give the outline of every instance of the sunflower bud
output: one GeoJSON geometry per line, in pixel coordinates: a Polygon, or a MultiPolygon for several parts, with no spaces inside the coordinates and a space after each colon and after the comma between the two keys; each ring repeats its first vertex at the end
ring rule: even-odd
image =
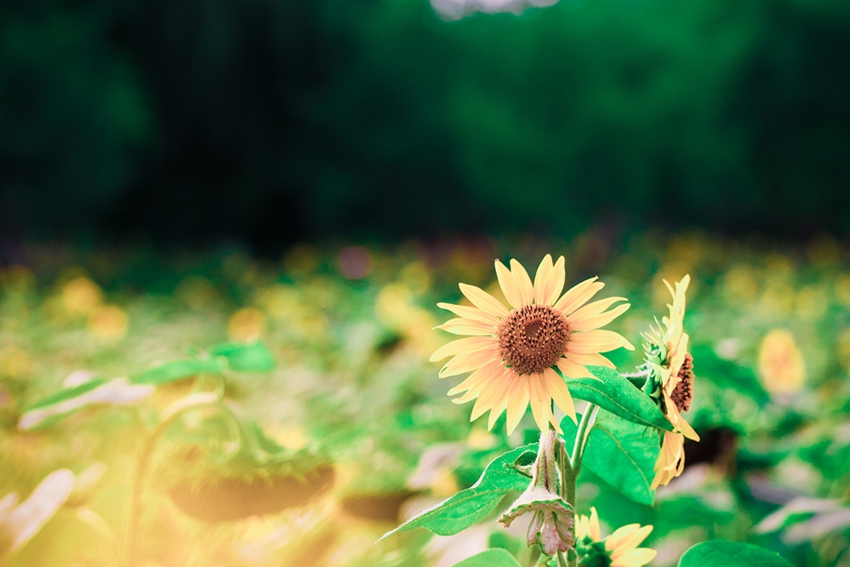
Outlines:
{"type": "Polygon", "coordinates": [[[538,544],[542,552],[549,556],[572,549],[574,541],[573,530],[573,506],[558,495],[558,473],[556,465],[556,451],[560,442],[554,430],[541,433],[538,455],[532,467],[532,480],[528,488],[498,520],[507,528],[517,518],[527,513],[532,514],[527,536],[528,545],[538,544]]]}

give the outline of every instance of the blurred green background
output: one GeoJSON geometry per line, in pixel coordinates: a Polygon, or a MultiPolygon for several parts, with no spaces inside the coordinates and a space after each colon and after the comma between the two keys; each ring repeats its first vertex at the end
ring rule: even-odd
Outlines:
{"type": "Polygon", "coordinates": [[[698,226],[737,233],[758,231],[787,239],[850,229],[850,105],[850,4],[843,0],[563,0],[550,7],[528,7],[511,0],[376,0],[112,1],[29,0],[4,2],[0,8],[0,226],[7,242],[23,237],[123,238],[169,244],[239,240],[261,251],[276,251],[295,241],[337,236],[382,239],[456,231],[475,233],[516,229],[569,236],[597,222],[629,228],[698,226]]]}

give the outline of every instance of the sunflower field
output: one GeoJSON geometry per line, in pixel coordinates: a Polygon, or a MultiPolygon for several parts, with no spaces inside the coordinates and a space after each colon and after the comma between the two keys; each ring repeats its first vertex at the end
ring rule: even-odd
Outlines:
{"type": "Polygon", "coordinates": [[[568,241],[521,236],[411,240],[390,247],[359,243],[292,246],[280,259],[257,258],[233,248],[206,254],[33,245],[24,249],[24,261],[0,267],[0,563],[11,567],[170,566],[465,566],[540,565],[631,566],[755,565],[850,566],[850,255],[837,240],[821,236],[804,245],[726,238],[702,232],[613,234],[593,228],[568,241]],[[573,438],[583,451],[581,474],[569,465],[573,438]],[[451,332],[473,336],[455,344],[451,332]],[[619,380],[619,394],[605,389],[619,380]]]}

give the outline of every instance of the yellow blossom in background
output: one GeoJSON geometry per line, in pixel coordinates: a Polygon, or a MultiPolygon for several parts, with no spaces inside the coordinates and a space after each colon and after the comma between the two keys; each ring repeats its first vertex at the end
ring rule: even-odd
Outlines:
{"type": "Polygon", "coordinates": [[[749,265],[739,265],[730,269],[723,278],[723,289],[726,295],[732,298],[745,299],[751,299],[757,294],[759,287],[758,280],[758,276],[755,270],[749,265]]]}
{"type": "Polygon", "coordinates": [[[84,276],[80,276],[74,278],[67,282],[62,286],[60,294],[64,308],[69,314],[76,315],[87,315],[100,305],[103,298],[103,294],[101,289],[95,282],[84,276]]]}
{"type": "Polygon", "coordinates": [[[231,340],[242,342],[254,340],[260,337],[265,331],[266,321],[265,315],[260,310],[253,308],[244,308],[235,312],[230,318],[228,324],[228,335],[231,340]]]}
{"type": "Polygon", "coordinates": [[[802,318],[808,320],[816,320],[822,317],[826,313],[828,306],[828,295],[821,285],[809,285],[804,287],[797,293],[795,309],[796,313],[802,318]]]}
{"type": "Polygon", "coordinates": [[[772,280],[768,284],[762,296],[761,301],[762,307],[768,311],[778,315],[788,315],[792,312],[796,302],[797,295],[793,286],[781,280],[772,280]]]}
{"type": "Polygon", "coordinates": [[[415,294],[420,295],[425,293],[430,290],[433,283],[433,279],[431,273],[426,266],[421,262],[417,261],[406,265],[400,272],[399,277],[400,281],[410,289],[415,294]]]}
{"type": "Polygon", "coordinates": [[[320,339],[326,336],[329,331],[329,322],[321,309],[316,307],[311,297],[306,297],[302,291],[291,285],[279,284],[274,284],[260,291],[255,298],[255,303],[282,327],[294,332],[298,335],[312,339],[320,339]]]}
{"type": "Polygon", "coordinates": [[[103,339],[116,340],[123,338],[127,333],[129,322],[129,318],[125,311],[119,307],[112,305],[103,305],[95,308],[89,315],[87,322],[88,329],[93,334],[103,339]]]}
{"type": "Polygon", "coordinates": [[[376,314],[379,321],[405,338],[423,355],[430,353],[438,345],[437,340],[430,331],[438,322],[430,312],[415,304],[413,292],[406,285],[398,283],[394,283],[386,286],[380,291],[376,300],[376,314]]]}
{"type": "Polygon", "coordinates": [[[13,345],[11,345],[0,348],[0,377],[15,380],[19,380],[27,378],[32,375],[34,368],[33,362],[30,356],[24,351],[13,345]]]}
{"type": "Polygon", "coordinates": [[[615,297],[587,303],[605,286],[594,277],[578,284],[562,295],[565,280],[564,257],[553,263],[551,255],[546,255],[538,268],[533,282],[521,264],[515,260],[510,261],[510,270],[499,261],[494,262],[500,286],[511,308],[477,287],[460,283],[460,290],[475,307],[442,303],[437,305],[459,316],[437,327],[450,333],[469,336],[448,343],[433,353],[431,362],[451,357],[438,374],[442,378],[473,372],[464,382],[449,391],[449,395],[464,394],[453,400],[457,404],[476,400],[470,416],[473,421],[489,410],[488,430],[492,428],[499,416],[507,411],[507,434],[514,432],[530,403],[535,422],[542,431],[548,430],[550,424],[560,431],[560,426],[551,409],[552,401],[575,421],[573,401],[562,375],[576,378],[592,375],[584,365],[615,366],[600,353],[622,348],[634,348],[625,338],[614,332],[600,329],[630,308],[623,298],[615,297]]]}
{"type": "Polygon", "coordinates": [[[796,392],[802,387],[806,379],[806,371],[802,355],[791,332],[786,329],[779,328],[771,331],[765,336],[761,344],[759,355],[759,374],[762,384],[766,391],[776,394],[783,394],[796,392]]]}
{"type": "Polygon", "coordinates": [[[576,547],[581,565],[586,563],[593,565],[608,565],[612,567],[642,567],[654,559],[657,552],[650,548],[642,548],[638,547],[653,530],[653,526],[641,526],[637,524],[631,524],[619,528],[606,538],[602,538],[597,511],[592,506],[590,516],[578,516],[576,520],[576,547]],[[604,542],[604,551],[594,544],[604,542]],[[594,557],[604,553],[604,558],[596,557],[594,562],[594,557]]]}

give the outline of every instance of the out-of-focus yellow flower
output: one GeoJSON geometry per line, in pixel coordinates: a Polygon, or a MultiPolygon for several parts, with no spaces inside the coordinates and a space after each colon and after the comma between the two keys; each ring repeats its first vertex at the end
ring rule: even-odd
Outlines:
{"type": "Polygon", "coordinates": [[[461,488],[458,484],[453,467],[442,466],[437,469],[434,474],[429,485],[430,490],[433,496],[440,498],[447,498],[458,492],[461,488]]]}
{"type": "Polygon", "coordinates": [[[839,361],[846,370],[850,370],[850,328],[846,328],[840,333],[837,346],[839,361]]]}
{"type": "Polygon", "coordinates": [[[796,313],[802,318],[808,320],[814,320],[818,319],[824,315],[828,307],[828,297],[826,292],[821,285],[809,285],[798,291],[796,299],[796,313]]]}
{"type": "Polygon", "coordinates": [[[13,345],[0,348],[0,377],[15,380],[27,378],[32,375],[33,369],[33,361],[27,353],[13,345]]]}
{"type": "Polygon", "coordinates": [[[787,315],[791,313],[795,304],[797,296],[794,288],[790,285],[782,281],[771,281],[767,286],[763,295],[762,294],[761,302],[764,308],[776,314],[783,315],[787,315]]]}
{"type": "Polygon", "coordinates": [[[482,428],[477,427],[473,427],[466,439],[466,444],[471,448],[479,450],[492,448],[496,444],[497,440],[495,436],[490,432],[482,428]]]}
{"type": "Polygon", "coordinates": [[[93,311],[96,307],[100,306],[103,298],[103,294],[101,289],[95,282],[84,276],[78,276],[65,283],[62,287],[60,295],[65,309],[69,314],[76,315],[87,315],[93,311]]]}
{"type": "Polygon", "coordinates": [[[576,521],[576,548],[581,565],[608,565],[612,567],[642,567],[655,558],[657,552],[650,548],[642,548],[638,547],[653,530],[653,526],[646,525],[642,527],[638,524],[632,524],[621,527],[606,538],[602,539],[597,512],[594,506],[591,510],[590,516],[579,516],[576,521]]]}
{"type": "Polygon", "coordinates": [[[265,316],[260,310],[253,308],[242,308],[234,313],[231,317],[228,324],[228,334],[231,340],[238,341],[250,341],[259,338],[265,331],[266,320],[265,316]]]}
{"type": "Polygon", "coordinates": [[[325,315],[322,311],[316,308],[312,301],[302,291],[292,286],[283,284],[275,284],[260,291],[256,298],[256,304],[259,306],[275,320],[302,336],[315,339],[323,337],[327,335],[329,324],[325,315]]]}
{"type": "Polygon", "coordinates": [[[119,307],[112,305],[97,306],[90,314],[87,323],[88,329],[95,335],[103,339],[116,340],[123,338],[127,333],[129,322],[129,318],[125,311],[119,307]]]}
{"type": "Polygon", "coordinates": [[[845,272],[836,277],[835,288],[835,295],[840,304],[845,307],[850,307],[850,272],[845,272]]]}
{"type": "Polygon", "coordinates": [[[436,340],[430,330],[438,323],[430,312],[415,304],[413,292],[405,284],[395,283],[386,286],[379,292],[376,302],[376,314],[379,321],[408,340],[417,351],[426,356],[436,345],[436,340]]]}
{"type": "Polygon", "coordinates": [[[726,295],[733,298],[746,299],[750,299],[755,296],[758,291],[758,278],[756,272],[751,266],[745,265],[739,265],[731,268],[726,274],[723,279],[723,289],[726,295]]]}
{"type": "Polygon", "coordinates": [[[561,430],[551,408],[552,401],[575,421],[574,405],[566,384],[555,368],[568,377],[592,376],[584,365],[614,366],[602,353],[622,347],[635,348],[618,333],[601,329],[630,308],[625,298],[615,297],[588,303],[605,285],[592,278],[578,284],[562,295],[565,277],[563,256],[554,264],[550,255],[546,255],[538,268],[533,282],[520,263],[512,259],[510,270],[497,260],[495,266],[500,286],[510,305],[510,309],[480,288],[460,283],[460,290],[476,307],[441,303],[437,305],[459,316],[437,327],[453,334],[469,336],[448,343],[431,355],[431,362],[452,357],[439,373],[441,378],[473,372],[464,382],[449,391],[449,395],[465,393],[453,401],[458,404],[476,400],[471,416],[472,421],[489,411],[488,429],[492,428],[499,416],[507,410],[507,434],[514,432],[530,403],[535,421],[542,432],[548,430],[550,424],[561,430]]]}
{"type": "Polygon", "coordinates": [[[428,291],[432,285],[432,280],[431,273],[423,263],[417,261],[406,265],[401,271],[399,275],[399,280],[415,294],[422,294],[428,291]]]}
{"type": "Polygon", "coordinates": [[[771,331],[765,336],[762,342],[759,355],[759,374],[764,388],[767,392],[778,394],[792,393],[800,390],[806,379],[806,371],[802,354],[798,347],[791,332],[786,329],[777,328],[771,331]]]}

